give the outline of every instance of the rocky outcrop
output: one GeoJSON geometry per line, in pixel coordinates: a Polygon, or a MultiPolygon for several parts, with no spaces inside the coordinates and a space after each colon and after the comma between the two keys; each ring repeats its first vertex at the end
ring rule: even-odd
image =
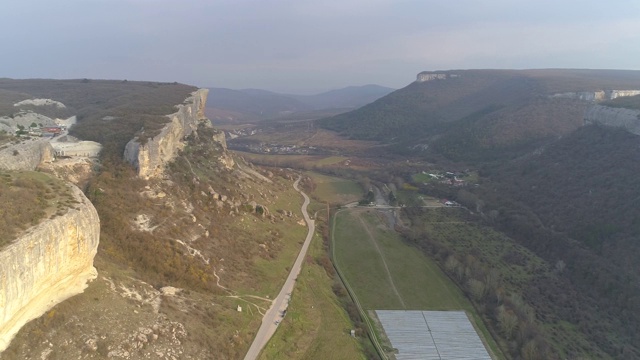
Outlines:
{"type": "Polygon", "coordinates": [[[58,108],[66,108],[66,107],[63,103],[49,99],[27,99],[14,104],[15,107],[18,107],[26,105],[39,106],[54,106],[58,108]]]}
{"type": "Polygon", "coordinates": [[[611,100],[620,97],[624,97],[631,96],[640,95],[640,90],[603,90],[599,91],[570,92],[560,93],[551,95],[551,98],[567,98],[580,100],[587,101],[602,101],[611,100]]]}
{"type": "Polygon", "coordinates": [[[66,214],[43,222],[27,230],[25,234],[0,251],[0,352],[5,349],[15,334],[25,323],[39,316],[58,303],[74,295],[82,292],[86,287],[87,281],[96,277],[96,271],[92,263],[97,250],[100,231],[98,214],[93,206],[77,187],[69,185],[78,204],[68,209],[66,214]]]}
{"type": "Polygon", "coordinates": [[[50,162],[54,160],[54,151],[50,143],[46,140],[39,139],[41,140],[26,140],[22,143],[10,145],[4,148],[0,149],[0,169],[11,170],[34,170],[41,164],[45,162],[50,162]]]}
{"type": "Polygon", "coordinates": [[[454,74],[437,72],[425,72],[418,73],[417,77],[416,82],[424,82],[436,80],[443,80],[460,77],[459,76],[458,74],[454,74]]]}
{"type": "Polygon", "coordinates": [[[640,135],[640,110],[635,110],[631,109],[610,107],[598,105],[593,105],[585,113],[584,118],[585,124],[599,124],[609,126],[621,127],[634,134],[640,135]]]}
{"type": "Polygon", "coordinates": [[[130,141],[126,146],[124,154],[125,160],[131,163],[137,170],[140,177],[147,179],[157,177],[162,174],[164,168],[167,163],[174,159],[180,149],[184,148],[184,138],[196,131],[197,127],[201,124],[211,127],[211,122],[205,117],[204,112],[205,104],[208,92],[208,89],[199,89],[193,93],[186,100],[184,104],[178,106],[178,112],[167,116],[171,119],[163,128],[159,134],[148,140],[143,144],[136,138],[130,141]]]}

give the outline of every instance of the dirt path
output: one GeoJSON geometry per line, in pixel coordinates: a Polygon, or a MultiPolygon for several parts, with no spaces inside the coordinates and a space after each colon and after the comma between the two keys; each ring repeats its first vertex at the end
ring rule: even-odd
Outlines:
{"type": "Polygon", "coordinates": [[[374,237],[364,220],[360,215],[360,213],[356,214],[359,221],[367,233],[370,240],[372,242],[381,258],[387,274],[388,279],[394,292],[402,305],[403,309],[406,309],[406,305],[402,297],[398,291],[396,287],[392,277],[385,258],[384,255],[380,249],[377,242],[374,237]]]}

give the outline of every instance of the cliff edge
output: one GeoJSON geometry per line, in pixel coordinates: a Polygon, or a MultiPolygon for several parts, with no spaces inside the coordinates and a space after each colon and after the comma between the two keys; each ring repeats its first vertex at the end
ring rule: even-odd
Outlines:
{"type": "Polygon", "coordinates": [[[92,263],[97,251],[100,232],[100,224],[97,212],[91,203],[77,187],[70,185],[76,203],[65,214],[43,222],[27,230],[25,234],[14,241],[0,252],[0,352],[5,350],[11,340],[21,327],[29,321],[42,315],[50,308],[64,300],[83,291],[86,287],[87,281],[95,278],[97,273],[92,263]]]}
{"type": "Polygon", "coordinates": [[[184,138],[196,131],[197,127],[202,124],[211,128],[211,122],[204,114],[205,105],[208,92],[208,89],[200,89],[192,93],[190,97],[186,99],[184,104],[178,105],[178,111],[168,116],[171,121],[164,126],[159,134],[143,143],[137,137],[128,142],[125,148],[124,155],[124,159],[133,165],[137,170],[140,177],[147,179],[157,177],[162,174],[165,165],[172,160],[184,146],[184,138]]]}
{"type": "Polygon", "coordinates": [[[13,170],[35,170],[38,166],[44,162],[50,162],[54,160],[54,150],[48,140],[40,139],[36,140],[25,140],[20,143],[11,145],[0,149],[0,169],[13,170]]]}
{"type": "Polygon", "coordinates": [[[584,119],[585,124],[599,124],[609,126],[620,127],[636,135],[640,135],[640,110],[629,109],[625,108],[611,107],[599,105],[592,106],[585,112],[584,119]]]}

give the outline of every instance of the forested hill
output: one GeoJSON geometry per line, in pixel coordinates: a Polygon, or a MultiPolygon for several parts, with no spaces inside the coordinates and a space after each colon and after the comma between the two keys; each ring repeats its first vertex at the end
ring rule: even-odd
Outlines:
{"type": "Polygon", "coordinates": [[[566,283],[544,282],[535,284],[524,296],[538,314],[544,314],[545,321],[554,322],[556,318],[578,325],[578,329],[589,338],[589,343],[615,358],[628,359],[640,357],[640,276],[637,270],[640,266],[640,189],[637,185],[636,176],[640,171],[640,137],[619,128],[594,125],[587,125],[546,147],[543,151],[517,160],[486,168],[482,172],[484,184],[469,191],[482,200],[482,211],[489,222],[555,266],[566,283]]]}
{"type": "Polygon", "coordinates": [[[640,71],[588,70],[453,70],[433,73],[443,75],[438,79],[413,83],[357,110],[318,121],[319,125],[339,132],[352,138],[377,140],[392,144],[399,144],[400,150],[425,151],[439,153],[453,160],[489,160],[506,156],[517,156],[539,146],[546,141],[569,133],[581,126],[583,122],[583,114],[589,102],[568,96],[556,97],[551,95],[615,89],[640,89],[640,71]]]}

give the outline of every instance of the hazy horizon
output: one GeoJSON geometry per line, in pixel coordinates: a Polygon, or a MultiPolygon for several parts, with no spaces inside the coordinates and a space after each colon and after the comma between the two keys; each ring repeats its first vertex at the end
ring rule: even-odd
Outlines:
{"type": "Polygon", "coordinates": [[[19,78],[72,78],[117,79],[178,82],[204,87],[220,87],[234,89],[256,88],[283,93],[310,94],[349,86],[371,84],[400,88],[413,81],[417,73],[427,70],[498,68],[513,69],[546,68],[639,69],[640,48],[632,45],[640,42],[640,2],[625,0],[613,3],[569,0],[560,3],[548,0],[537,1],[489,0],[480,4],[470,0],[447,2],[411,0],[331,0],[323,2],[284,0],[261,1],[147,0],[61,0],[57,2],[5,0],[0,5],[0,36],[6,49],[0,69],[0,77],[19,78]]]}

